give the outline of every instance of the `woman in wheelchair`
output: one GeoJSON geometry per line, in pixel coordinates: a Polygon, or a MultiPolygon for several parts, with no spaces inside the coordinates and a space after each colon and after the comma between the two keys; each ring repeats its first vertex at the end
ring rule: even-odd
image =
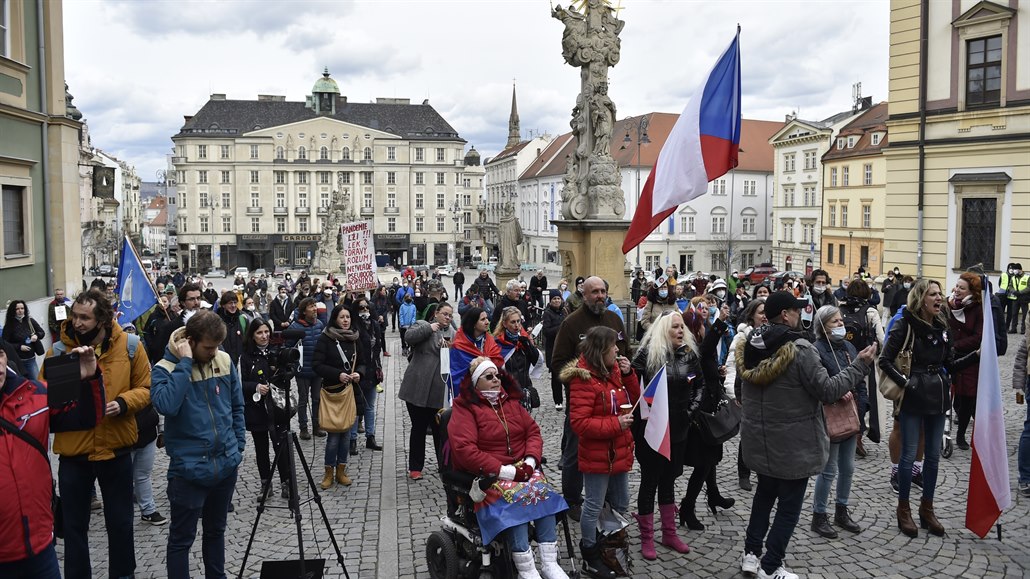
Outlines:
{"type": "Polygon", "coordinates": [[[539,578],[529,540],[529,523],[533,522],[542,563],[541,572],[545,579],[568,579],[559,564],[555,514],[568,509],[567,503],[537,468],[541,460],[543,445],[539,427],[521,404],[522,389],[510,375],[500,369],[489,358],[479,357],[472,361],[455,400],[447,428],[454,467],[458,470],[475,474],[480,477],[497,479],[485,490],[486,498],[475,504],[475,511],[485,545],[503,532],[506,536],[520,578],[539,578]]]}

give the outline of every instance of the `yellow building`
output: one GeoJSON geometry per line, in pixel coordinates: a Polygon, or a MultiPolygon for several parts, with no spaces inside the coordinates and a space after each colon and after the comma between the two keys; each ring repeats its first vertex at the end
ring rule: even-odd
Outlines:
{"type": "Polygon", "coordinates": [[[888,123],[892,143],[885,151],[887,173],[884,266],[940,280],[949,288],[963,269],[982,262],[994,281],[1007,262],[1030,263],[1030,7],[1030,2],[997,4],[989,1],[954,0],[948,1],[892,0],[888,123]]]}
{"type": "Polygon", "coordinates": [[[882,152],[887,146],[887,102],[882,102],[865,112],[843,127],[826,153],[822,156],[823,190],[821,239],[824,251],[822,265],[835,282],[850,275],[861,267],[874,277],[884,273],[883,253],[886,164],[882,152]]]}

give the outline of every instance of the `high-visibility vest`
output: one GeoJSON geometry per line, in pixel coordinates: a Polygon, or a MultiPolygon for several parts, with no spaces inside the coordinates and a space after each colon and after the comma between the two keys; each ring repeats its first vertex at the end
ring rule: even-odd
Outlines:
{"type": "Polygon", "coordinates": [[[1018,293],[1026,290],[1030,280],[1030,276],[1025,274],[1018,276],[1010,276],[1006,273],[1001,274],[1000,281],[1000,289],[1008,294],[1008,299],[1013,300],[1018,299],[1018,293]],[[1011,293],[1008,292],[1011,288],[1011,293]]]}

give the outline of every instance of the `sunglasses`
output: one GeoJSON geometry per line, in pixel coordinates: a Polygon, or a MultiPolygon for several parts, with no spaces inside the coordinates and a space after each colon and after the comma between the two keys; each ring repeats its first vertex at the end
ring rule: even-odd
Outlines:
{"type": "Polygon", "coordinates": [[[492,380],[499,379],[499,375],[496,373],[486,373],[481,376],[481,377],[486,379],[488,380],[492,380]]]}

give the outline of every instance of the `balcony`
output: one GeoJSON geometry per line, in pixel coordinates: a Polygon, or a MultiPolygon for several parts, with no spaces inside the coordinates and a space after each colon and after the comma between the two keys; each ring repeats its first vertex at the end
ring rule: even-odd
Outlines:
{"type": "Polygon", "coordinates": [[[263,215],[263,208],[259,206],[255,207],[246,207],[246,215],[263,215]]]}
{"type": "Polygon", "coordinates": [[[273,212],[276,215],[287,215],[288,213],[288,208],[286,207],[274,207],[273,212]]]}
{"type": "Polygon", "coordinates": [[[388,215],[395,215],[399,214],[399,208],[397,207],[388,207],[384,208],[384,213],[388,215]]]}
{"type": "Polygon", "coordinates": [[[188,162],[187,157],[183,156],[174,156],[170,159],[174,165],[184,164],[188,162]]]}
{"type": "Polygon", "coordinates": [[[374,208],[370,207],[362,207],[360,211],[361,215],[364,216],[368,215],[370,216],[374,215],[374,208]]]}
{"type": "Polygon", "coordinates": [[[298,215],[310,215],[310,207],[304,206],[303,207],[299,207],[295,208],[295,214],[298,215]]]}
{"type": "Polygon", "coordinates": [[[322,216],[327,216],[329,211],[328,207],[324,206],[320,206],[317,210],[317,215],[322,216]]]}

